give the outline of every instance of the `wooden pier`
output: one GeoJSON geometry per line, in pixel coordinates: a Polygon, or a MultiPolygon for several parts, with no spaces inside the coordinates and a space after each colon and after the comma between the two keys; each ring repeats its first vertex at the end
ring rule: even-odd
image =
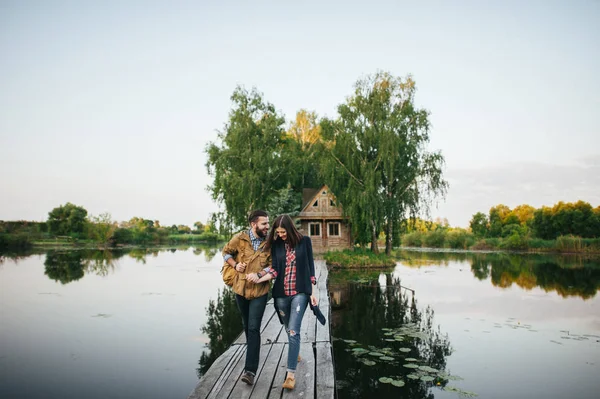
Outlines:
{"type": "Polygon", "coordinates": [[[272,300],[267,305],[261,327],[261,349],[259,365],[254,384],[250,386],[240,381],[245,362],[246,342],[244,333],[215,361],[208,371],[200,380],[188,399],[254,398],[259,399],[274,398],[333,399],[335,395],[335,379],[330,329],[330,306],[327,285],[328,271],[324,260],[315,260],[315,272],[318,283],[319,307],[327,319],[325,325],[320,324],[308,306],[301,326],[301,342],[300,355],[302,359],[298,364],[296,372],[296,385],[294,391],[285,390],[281,387],[286,376],[288,346],[287,335],[275,312],[272,300]]]}

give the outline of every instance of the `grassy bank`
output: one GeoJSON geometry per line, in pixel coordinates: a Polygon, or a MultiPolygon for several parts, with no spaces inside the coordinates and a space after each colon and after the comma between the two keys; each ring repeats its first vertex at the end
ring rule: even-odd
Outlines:
{"type": "Polygon", "coordinates": [[[454,229],[452,230],[438,230],[426,232],[414,232],[401,236],[402,247],[444,248],[470,250],[516,250],[532,252],[580,253],[600,253],[600,238],[584,238],[573,236],[561,236],[554,240],[546,240],[513,234],[507,237],[493,238],[483,238],[477,237],[467,230],[454,229]]]}
{"type": "Polygon", "coordinates": [[[355,249],[356,250],[331,251],[324,254],[323,257],[328,265],[333,267],[348,268],[384,268],[393,267],[396,263],[395,258],[385,255],[384,253],[376,254],[372,253],[371,251],[355,249]]]}
{"type": "Polygon", "coordinates": [[[176,245],[193,244],[214,244],[225,241],[222,236],[212,233],[172,235],[162,237],[146,237],[138,240],[134,239],[119,241],[103,242],[91,239],[74,238],[69,236],[61,236],[55,237],[45,234],[34,236],[26,234],[0,234],[0,251],[18,251],[33,248],[108,248],[118,246],[176,245]]]}

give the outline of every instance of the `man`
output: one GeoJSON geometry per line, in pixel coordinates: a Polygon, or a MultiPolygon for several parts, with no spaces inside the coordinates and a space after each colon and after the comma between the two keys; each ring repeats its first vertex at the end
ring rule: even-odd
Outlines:
{"type": "Polygon", "coordinates": [[[223,257],[225,262],[237,271],[232,287],[236,297],[236,302],[242,316],[247,345],[247,349],[244,372],[240,380],[252,386],[258,367],[261,343],[260,332],[261,323],[266,305],[270,283],[266,281],[261,283],[255,283],[257,273],[262,272],[272,273],[270,251],[264,251],[265,238],[267,237],[269,228],[268,214],[261,210],[255,210],[248,217],[250,228],[235,235],[223,249],[223,257]]]}

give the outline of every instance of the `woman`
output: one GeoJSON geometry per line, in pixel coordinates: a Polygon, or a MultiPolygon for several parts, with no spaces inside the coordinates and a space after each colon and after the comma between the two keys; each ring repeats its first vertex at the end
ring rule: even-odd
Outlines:
{"type": "Polygon", "coordinates": [[[295,373],[299,357],[301,324],[309,299],[314,307],[318,304],[318,299],[312,294],[316,281],[311,239],[302,235],[296,228],[293,221],[289,215],[282,215],[276,218],[264,250],[271,250],[272,270],[265,270],[247,278],[258,282],[262,282],[275,278],[272,293],[275,303],[275,307],[288,335],[288,350],[287,373],[283,388],[294,389],[295,385],[295,373]]]}

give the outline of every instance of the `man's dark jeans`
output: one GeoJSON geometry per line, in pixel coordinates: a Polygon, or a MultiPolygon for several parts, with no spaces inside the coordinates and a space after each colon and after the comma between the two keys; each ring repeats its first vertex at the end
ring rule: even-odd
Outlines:
{"type": "Polygon", "coordinates": [[[256,374],[258,368],[260,353],[260,329],[263,316],[267,302],[268,294],[262,296],[251,300],[246,299],[242,296],[236,294],[236,299],[237,305],[242,315],[244,328],[247,344],[247,349],[245,365],[245,371],[256,374]]]}

